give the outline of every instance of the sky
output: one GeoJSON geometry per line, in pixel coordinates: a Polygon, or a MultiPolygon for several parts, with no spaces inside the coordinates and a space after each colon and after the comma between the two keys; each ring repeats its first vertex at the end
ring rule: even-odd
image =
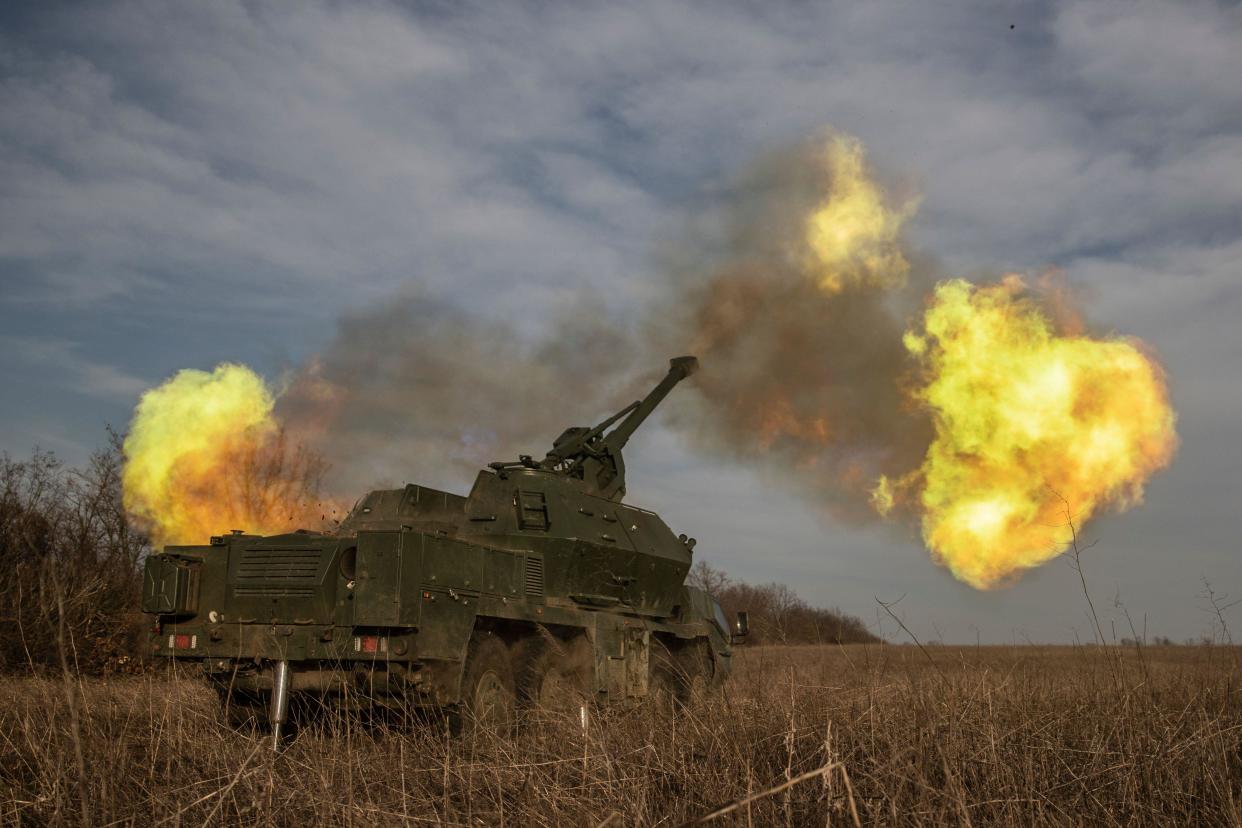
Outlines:
{"type": "MultiPolygon", "coordinates": [[[[1185,640],[1213,629],[1204,589],[1242,598],[1238,529],[1242,503],[1242,264],[1242,7],[1208,2],[872,3],[235,3],[9,4],[0,14],[0,388],[0,450],[20,458],[39,445],[77,463],[103,441],[106,424],[124,428],[140,393],[180,369],[241,360],[274,379],[331,342],[341,318],[411,294],[545,338],[566,313],[636,314],[662,292],[659,252],[711,194],[760,157],[830,126],[862,139],[876,168],[922,196],[908,229],[911,243],[956,276],[1062,268],[1095,328],[1141,337],[1167,369],[1182,445],[1172,467],[1153,478],[1141,507],[1091,523],[1084,570],[1106,629],[1128,636],[1127,615],[1151,634],[1185,640]]],[[[902,598],[896,610],[920,638],[962,643],[1091,639],[1078,573],[1057,560],[1002,589],[977,593],[932,562],[909,527],[843,525],[767,471],[696,453],[657,419],[628,448],[629,497],[700,540],[695,554],[742,580],[788,582],[808,601],[859,615],[896,641],[903,635],[875,604],[902,598]]],[[[464,492],[469,479],[432,481],[464,492]]]]}

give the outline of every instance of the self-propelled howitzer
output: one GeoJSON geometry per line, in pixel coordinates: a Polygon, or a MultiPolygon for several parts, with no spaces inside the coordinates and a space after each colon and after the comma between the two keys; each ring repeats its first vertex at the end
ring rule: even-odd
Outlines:
{"type": "Polygon", "coordinates": [[[507,726],[524,706],[612,702],[658,694],[682,699],[696,686],[718,684],[729,671],[733,631],[713,598],[686,583],[695,541],[673,533],[655,513],[621,503],[625,490],[624,445],[665,396],[698,366],[694,357],[680,357],[651,393],[594,427],[570,427],[557,438],[545,458],[493,463],[479,473],[467,497],[416,485],[368,493],[332,535],[300,531],[265,538],[240,532],[213,537],[206,546],[169,546],[146,563],[143,610],[158,617],[151,650],[158,655],[199,661],[233,716],[261,718],[265,708],[278,738],[292,697],[332,695],[341,706],[425,706],[446,710],[458,721],[507,726]]]}

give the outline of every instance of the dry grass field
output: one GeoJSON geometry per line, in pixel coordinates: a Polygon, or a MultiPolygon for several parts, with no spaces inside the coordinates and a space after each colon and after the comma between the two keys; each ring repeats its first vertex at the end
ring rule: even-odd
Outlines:
{"type": "Polygon", "coordinates": [[[262,734],[234,732],[220,723],[214,696],[195,682],[169,674],[79,682],[70,697],[63,682],[45,679],[0,679],[0,823],[7,825],[546,825],[681,825],[735,804],[711,823],[727,825],[1104,825],[1242,825],[1242,649],[1204,646],[1163,648],[935,647],[861,645],[849,647],[757,648],[740,652],[737,669],[723,694],[695,700],[687,709],[594,710],[587,721],[539,716],[514,736],[448,740],[435,725],[341,719],[303,728],[285,752],[274,756],[262,734]]]}

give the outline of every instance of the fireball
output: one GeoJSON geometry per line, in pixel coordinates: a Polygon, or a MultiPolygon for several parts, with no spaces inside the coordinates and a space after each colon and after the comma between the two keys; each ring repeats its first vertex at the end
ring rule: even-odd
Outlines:
{"type": "Polygon", "coordinates": [[[123,500],[128,513],[149,533],[154,545],[204,543],[209,536],[236,529],[262,534],[323,527],[336,507],[321,503],[316,496],[321,463],[304,451],[289,446],[285,433],[273,417],[274,396],[261,377],[245,366],[225,363],[210,372],[186,369],[141,397],[124,443],[123,500]]]}
{"type": "Polygon", "coordinates": [[[828,293],[838,293],[849,287],[895,288],[904,285],[910,267],[898,243],[902,225],[915,211],[918,202],[912,200],[893,205],[867,170],[863,145],[857,139],[831,132],[822,153],[830,185],[823,199],[806,219],[806,242],[811,254],[810,268],[821,289],[828,293]]]}
{"type": "MultiPolygon", "coordinates": [[[[920,471],[912,477],[926,546],[959,579],[979,589],[991,588],[1064,552],[1070,540],[1069,523],[1079,525],[1104,509],[1124,510],[1142,501],[1146,481],[1171,461],[1176,445],[1175,418],[1161,367],[1133,339],[1059,334],[1018,277],[1008,277],[997,284],[976,287],[958,279],[938,284],[919,329],[907,332],[904,344],[922,367],[922,381],[913,393],[931,412],[936,432],[920,471]]],[[[877,501],[887,498],[887,481],[880,482],[877,501]]]]}

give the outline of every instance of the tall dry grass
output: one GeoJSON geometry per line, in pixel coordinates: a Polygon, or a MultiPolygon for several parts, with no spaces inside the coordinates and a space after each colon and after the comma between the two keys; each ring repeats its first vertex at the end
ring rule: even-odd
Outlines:
{"type": "Polygon", "coordinates": [[[261,733],[238,733],[221,724],[213,694],[193,680],[170,674],[82,681],[79,693],[66,693],[57,679],[0,679],[0,822],[7,825],[82,824],[83,804],[94,825],[599,825],[679,825],[751,796],[759,798],[725,813],[716,824],[854,825],[923,825],[1154,824],[1235,825],[1242,823],[1242,648],[1207,647],[1130,649],[1011,647],[956,648],[862,645],[846,647],[758,648],[740,653],[734,677],[723,694],[695,700],[686,710],[636,709],[594,711],[584,729],[577,718],[539,717],[513,738],[448,739],[436,726],[391,719],[376,724],[345,717],[304,727],[284,752],[274,756],[261,733]],[[77,698],[77,738],[65,705],[77,698]],[[799,777],[805,778],[773,795],[757,796],[799,777]],[[75,740],[85,756],[84,776],[75,759],[75,740]]]}

